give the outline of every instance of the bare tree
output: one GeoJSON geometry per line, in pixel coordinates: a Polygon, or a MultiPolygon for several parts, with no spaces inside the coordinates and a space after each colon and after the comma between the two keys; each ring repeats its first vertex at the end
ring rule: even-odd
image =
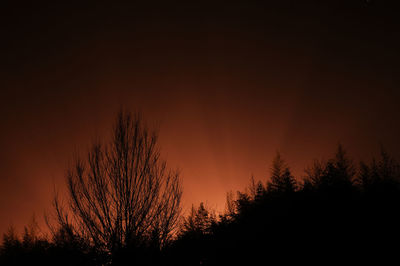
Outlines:
{"type": "Polygon", "coordinates": [[[156,242],[160,249],[169,241],[176,226],[180,213],[180,204],[182,191],[178,171],[169,170],[165,161],[160,158],[160,153],[157,143],[157,136],[155,132],[150,132],[145,125],[140,115],[132,115],[126,112],[120,111],[117,117],[113,130],[112,140],[105,144],[98,142],[92,145],[85,159],[77,158],[74,163],[69,169],[66,176],[68,188],[66,209],[57,196],[55,197],[54,204],[58,225],[63,227],[72,225],[79,236],[88,240],[99,248],[112,253],[124,247],[149,245],[149,241],[156,242]]]}

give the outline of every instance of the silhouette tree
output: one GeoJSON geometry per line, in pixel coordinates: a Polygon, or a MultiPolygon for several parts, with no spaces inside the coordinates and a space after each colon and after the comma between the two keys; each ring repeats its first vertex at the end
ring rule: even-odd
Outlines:
{"type": "Polygon", "coordinates": [[[356,183],[362,187],[364,189],[368,189],[374,183],[376,179],[372,172],[375,172],[376,174],[376,171],[371,170],[374,169],[376,164],[374,159],[373,159],[372,166],[371,168],[369,165],[362,161],[360,163],[359,170],[359,174],[356,180],[356,183]]]}
{"type": "Polygon", "coordinates": [[[373,169],[373,173],[374,177],[379,179],[381,181],[385,181],[391,183],[396,183],[400,181],[400,166],[398,162],[397,162],[382,146],[380,156],[380,161],[374,163],[376,164],[371,167],[373,169]]]}
{"type": "Polygon", "coordinates": [[[236,208],[238,214],[242,215],[248,212],[251,206],[252,202],[253,202],[251,198],[246,192],[242,192],[238,191],[237,194],[237,198],[235,202],[236,208]]]}
{"type": "Polygon", "coordinates": [[[157,144],[157,134],[147,129],[140,115],[119,111],[113,130],[112,140],[105,144],[98,142],[93,144],[87,155],[86,159],[77,158],[72,167],[69,168],[66,176],[68,188],[67,200],[68,206],[63,205],[59,198],[55,196],[54,207],[58,226],[65,229],[72,230],[69,234],[86,240],[98,249],[113,254],[124,248],[136,248],[143,247],[157,240],[159,250],[168,243],[176,226],[180,211],[180,203],[182,191],[179,179],[179,173],[168,169],[166,162],[160,159],[160,153],[157,144]]]}
{"type": "Polygon", "coordinates": [[[318,160],[314,160],[312,166],[308,166],[305,170],[306,175],[304,179],[303,190],[311,190],[311,189],[320,187],[324,182],[325,169],[326,165],[322,162],[318,160]]]}
{"type": "Polygon", "coordinates": [[[2,253],[6,253],[10,252],[10,250],[18,248],[21,246],[21,242],[17,235],[15,231],[15,228],[11,226],[12,227],[9,227],[7,231],[3,236],[2,250],[1,248],[2,253]]]}
{"type": "Polygon", "coordinates": [[[326,163],[316,160],[311,167],[305,168],[306,175],[304,183],[303,189],[310,189],[310,187],[319,190],[326,190],[352,188],[354,179],[356,173],[355,168],[351,160],[347,156],[346,152],[343,147],[339,144],[336,151],[335,156],[326,163]]]}
{"type": "Polygon", "coordinates": [[[297,187],[297,183],[295,179],[292,175],[289,168],[281,157],[279,153],[277,153],[273,161],[271,169],[271,175],[270,180],[267,184],[267,192],[282,192],[286,193],[295,191],[297,187]]]}
{"type": "Polygon", "coordinates": [[[256,182],[253,175],[251,175],[249,188],[249,192],[252,199],[255,199],[257,195],[257,191],[258,183],[256,183],[256,182]]]}
{"type": "Polygon", "coordinates": [[[68,265],[96,265],[103,264],[106,260],[102,257],[100,253],[93,249],[88,241],[75,233],[71,225],[68,225],[63,227],[59,228],[59,230],[53,234],[52,243],[53,252],[57,258],[62,258],[64,262],[68,265]]]}
{"type": "Polygon", "coordinates": [[[329,162],[328,165],[328,171],[327,175],[335,176],[336,177],[331,180],[333,183],[338,183],[338,185],[348,186],[352,185],[354,180],[353,179],[355,175],[355,170],[354,166],[352,162],[347,156],[346,152],[341,144],[339,144],[337,148],[337,150],[334,159],[329,162]]]}
{"type": "Polygon", "coordinates": [[[400,167],[399,163],[382,148],[378,159],[373,158],[370,164],[364,162],[360,162],[359,174],[355,181],[364,191],[371,192],[374,190],[384,189],[385,190],[392,188],[397,189],[400,183],[400,167]]]}
{"type": "Polygon", "coordinates": [[[261,182],[262,181],[258,181],[257,183],[256,190],[256,194],[254,200],[258,201],[262,199],[265,196],[266,190],[264,186],[261,182]]]}
{"type": "Polygon", "coordinates": [[[253,175],[252,175],[250,180],[249,191],[250,196],[252,200],[260,200],[264,195],[266,191],[266,190],[264,186],[261,181],[258,181],[256,182],[253,175]]]}
{"type": "Polygon", "coordinates": [[[234,217],[236,213],[236,205],[233,192],[232,191],[228,191],[226,195],[225,213],[223,216],[228,220],[234,217]]]}
{"type": "Polygon", "coordinates": [[[216,221],[215,215],[214,215],[205,207],[203,202],[202,201],[197,209],[192,205],[191,211],[189,215],[187,217],[183,218],[183,221],[181,230],[181,234],[193,233],[198,234],[205,234],[210,233],[210,229],[212,224],[216,221]]]}
{"type": "Polygon", "coordinates": [[[16,262],[18,262],[18,257],[21,257],[22,251],[22,244],[18,236],[15,231],[15,228],[11,226],[7,231],[7,232],[3,234],[3,238],[2,245],[0,251],[0,264],[3,265],[16,265],[16,262]]]}
{"type": "Polygon", "coordinates": [[[35,216],[33,215],[30,222],[27,226],[24,227],[24,231],[22,237],[22,245],[26,248],[32,247],[33,246],[38,242],[41,240],[39,236],[39,232],[40,230],[36,220],[35,216]]]}

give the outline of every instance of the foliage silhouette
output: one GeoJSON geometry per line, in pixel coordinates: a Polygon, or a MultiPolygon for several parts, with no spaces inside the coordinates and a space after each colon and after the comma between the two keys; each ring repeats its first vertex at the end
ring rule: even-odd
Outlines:
{"type": "Polygon", "coordinates": [[[369,162],[361,162],[357,168],[350,158],[340,144],[333,157],[325,162],[315,160],[312,166],[306,168],[303,182],[293,177],[288,166],[279,154],[273,159],[270,177],[263,181],[256,181],[253,176],[246,191],[231,192],[227,193],[227,202],[226,211],[218,216],[202,203],[197,207],[192,206],[190,213],[182,219],[179,230],[174,239],[160,249],[159,232],[152,230],[145,244],[133,248],[128,246],[113,253],[112,260],[88,238],[70,223],[65,223],[54,232],[51,239],[38,237],[33,227],[27,227],[21,240],[12,228],[3,237],[0,260],[1,265],[23,265],[40,261],[40,265],[144,265],[247,265],[297,263],[317,264],[348,263],[374,263],[384,264],[390,260],[397,260],[398,242],[400,235],[400,164],[382,148],[379,158],[374,158],[369,162]]]}
{"type": "Polygon", "coordinates": [[[356,263],[371,262],[375,257],[380,263],[397,253],[392,253],[398,246],[392,242],[400,236],[399,222],[400,192],[400,177],[399,164],[384,151],[379,160],[374,159],[370,164],[363,163],[358,171],[340,144],[334,156],[326,162],[317,161],[310,167],[306,168],[306,175],[301,185],[290,175],[290,170],[279,154],[273,160],[271,175],[266,188],[252,177],[248,192],[238,192],[235,199],[232,192],[228,193],[226,213],[221,215],[210,227],[207,234],[201,234],[196,238],[178,238],[174,243],[171,253],[175,265],[218,265],[241,264],[254,265],[270,263],[290,263],[326,264],[334,262],[352,261],[356,263]]]}
{"type": "Polygon", "coordinates": [[[292,176],[289,168],[281,157],[280,153],[277,153],[273,161],[270,180],[267,184],[267,188],[268,192],[283,193],[291,193],[295,192],[297,185],[296,179],[292,176]]]}
{"type": "Polygon", "coordinates": [[[187,234],[192,234],[190,233],[199,234],[205,234],[209,233],[211,226],[215,221],[215,216],[205,207],[202,201],[197,209],[192,206],[190,214],[187,217],[183,218],[183,220],[180,232],[180,237],[184,237],[187,234]]]}

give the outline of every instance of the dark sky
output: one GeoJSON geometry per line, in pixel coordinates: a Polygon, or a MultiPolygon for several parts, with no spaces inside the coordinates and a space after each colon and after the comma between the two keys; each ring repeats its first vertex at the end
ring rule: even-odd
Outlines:
{"type": "Polygon", "coordinates": [[[272,158],[278,149],[291,166],[297,177],[301,177],[305,166],[315,158],[329,158],[340,141],[355,159],[370,159],[381,143],[396,156],[400,156],[399,127],[400,71],[400,13],[397,1],[361,0],[331,1],[283,1],[231,1],[224,3],[213,1],[171,1],[110,5],[110,1],[74,5],[57,3],[45,4],[2,3],[0,10],[0,86],[1,90],[0,173],[0,233],[11,223],[18,227],[25,225],[33,214],[40,220],[44,210],[49,208],[54,186],[62,188],[64,174],[74,151],[84,151],[95,137],[107,137],[115,115],[121,106],[131,110],[141,110],[150,125],[159,128],[162,153],[172,167],[182,169],[185,208],[201,201],[218,210],[223,210],[226,191],[244,189],[252,173],[259,179],[266,180],[272,158]]]}

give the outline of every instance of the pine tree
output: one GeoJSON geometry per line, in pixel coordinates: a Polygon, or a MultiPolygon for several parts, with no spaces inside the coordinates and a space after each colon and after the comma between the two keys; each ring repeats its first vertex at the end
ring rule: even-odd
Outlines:
{"type": "Polygon", "coordinates": [[[297,183],[295,179],[292,175],[289,168],[281,157],[279,153],[277,153],[273,161],[270,180],[267,184],[267,192],[281,192],[285,193],[292,192],[296,191],[297,187],[297,183]]]}
{"type": "Polygon", "coordinates": [[[346,152],[342,146],[343,145],[339,144],[336,152],[335,157],[332,162],[336,176],[338,180],[335,180],[345,185],[352,185],[354,176],[355,174],[355,170],[354,166],[352,162],[347,156],[346,152]]]}
{"type": "Polygon", "coordinates": [[[181,231],[182,236],[183,235],[189,233],[201,234],[205,234],[208,233],[210,228],[212,224],[215,220],[215,218],[209,210],[205,207],[203,202],[202,201],[197,209],[192,205],[191,211],[189,215],[185,218],[183,220],[181,231]]]}

